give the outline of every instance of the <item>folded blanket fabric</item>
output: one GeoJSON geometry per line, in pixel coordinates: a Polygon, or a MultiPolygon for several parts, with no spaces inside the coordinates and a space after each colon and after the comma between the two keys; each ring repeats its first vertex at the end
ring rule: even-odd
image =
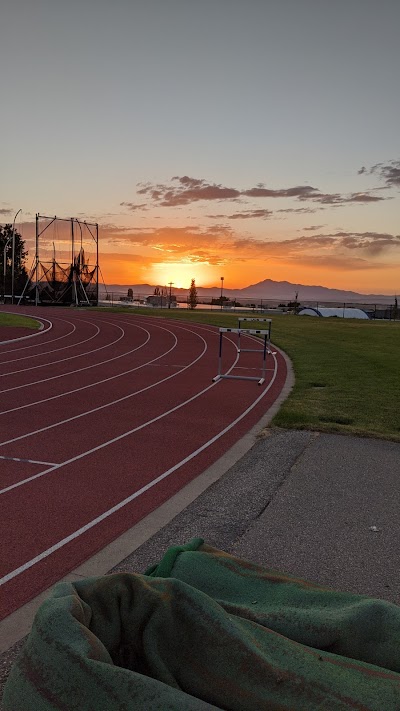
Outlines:
{"type": "Polygon", "coordinates": [[[199,538],[185,545],[169,549],[159,564],[152,567],[145,575],[119,574],[58,584],[37,613],[29,638],[7,681],[3,701],[5,711],[206,711],[222,709],[232,711],[400,711],[400,608],[388,602],[336,591],[266,569],[205,545],[199,538]]]}

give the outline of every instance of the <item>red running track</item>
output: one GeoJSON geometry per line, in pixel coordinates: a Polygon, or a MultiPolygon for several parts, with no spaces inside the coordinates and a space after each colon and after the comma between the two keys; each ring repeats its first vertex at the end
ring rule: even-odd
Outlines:
{"type": "MultiPolygon", "coordinates": [[[[4,328],[0,336],[0,620],[68,573],[143,518],[219,458],[260,419],[279,394],[286,380],[286,364],[281,354],[269,355],[266,381],[262,387],[251,381],[225,379],[212,383],[217,372],[219,335],[214,327],[142,316],[59,309],[25,309],[21,311],[43,319],[44,329],[31,337],[4,342],[4,328]]],[[[234,334],[228,334],[224,343],[224,373],[258,375],[262,369],[260,353],[238,354],[234,334]]],[[[250,336],[242,337],[242,348],[249,347],[250,336]]]]}

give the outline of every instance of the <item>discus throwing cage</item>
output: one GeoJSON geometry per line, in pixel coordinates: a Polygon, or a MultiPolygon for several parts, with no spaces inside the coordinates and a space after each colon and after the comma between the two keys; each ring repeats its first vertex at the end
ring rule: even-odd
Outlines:
{"type": "Polygon", "coordinates": [[[26,297],[36,304],[71,305],[98,305],[99,239],[98,223],[91,223],[74,218],[49,217],[36,214],[36,225],[35,257],[26,283],[18,304],[26,297]],[[59,253],[56,259],[56,245],[59,253]]]}

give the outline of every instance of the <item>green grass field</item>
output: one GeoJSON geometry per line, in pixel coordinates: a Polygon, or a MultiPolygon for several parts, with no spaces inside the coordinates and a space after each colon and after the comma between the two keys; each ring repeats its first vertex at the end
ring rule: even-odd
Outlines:
{"type": "Polygon", "coordinates": [[[6,326],[15,327],[24,327],[36,330],[39,328],[40,323],[34,320],[34,319],[23,316],[12,314],[0,312],[0,327],[6,326]]]}
{"type": "MultiPolygon", "coordinates": [[[[275,417],[272,424],[279,427],[346,433],[377,437],[400,441],[400,323],[317,318],[278,314],[272,317],[272,330],[273,342],[285,351],[292,361],[295,374],[295,385],[292,392],[275,417]]],[[[139,309],[134,313],[225,326],[236,326],[238,315],[217,312],[139,309]]],[[[132,313],[132,309],[125,309],[116,310],[132,313]]]]}

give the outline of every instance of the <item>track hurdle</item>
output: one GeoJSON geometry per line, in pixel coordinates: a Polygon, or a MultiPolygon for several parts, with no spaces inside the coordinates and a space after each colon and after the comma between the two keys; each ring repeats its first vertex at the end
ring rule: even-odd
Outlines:
{"type": "Polygon", "coordinates": [[[219,347],[219,356],[218,373],[212,380],[214,383],[220,379],[237,379],[255,381],[257,381],[260,386],[265,382],[266,364],[266,358],[267,354],[276,354],[270,351],[269,346],[270,329],[263,330],[259,329],[220,328],[219,329],[220,338],[219,347]],[[236,333],[240,339],[240,334],[264,336],[264,345],[263,349],[241,349],[244,350],[263,353],[262,370],[261,377],[253,376],[232,375],[228,374],[222,374],[222,361],[223,339],[224,333],[236,333]]]}
{"type": "Polygon", "coordinates": [[[272,327],[272,320],[267,318],[247,317],[238,318],[238,352],[261,352],[263,349],[241,348],[240,343],[240,335],[242,332],[246,333],[249,329],[241,329],[241,322],[253,322],[264,323],[268,324],[267,328],[269,332],[268,339],[268,350],[270,346],[271,333],[272,327]]]}

